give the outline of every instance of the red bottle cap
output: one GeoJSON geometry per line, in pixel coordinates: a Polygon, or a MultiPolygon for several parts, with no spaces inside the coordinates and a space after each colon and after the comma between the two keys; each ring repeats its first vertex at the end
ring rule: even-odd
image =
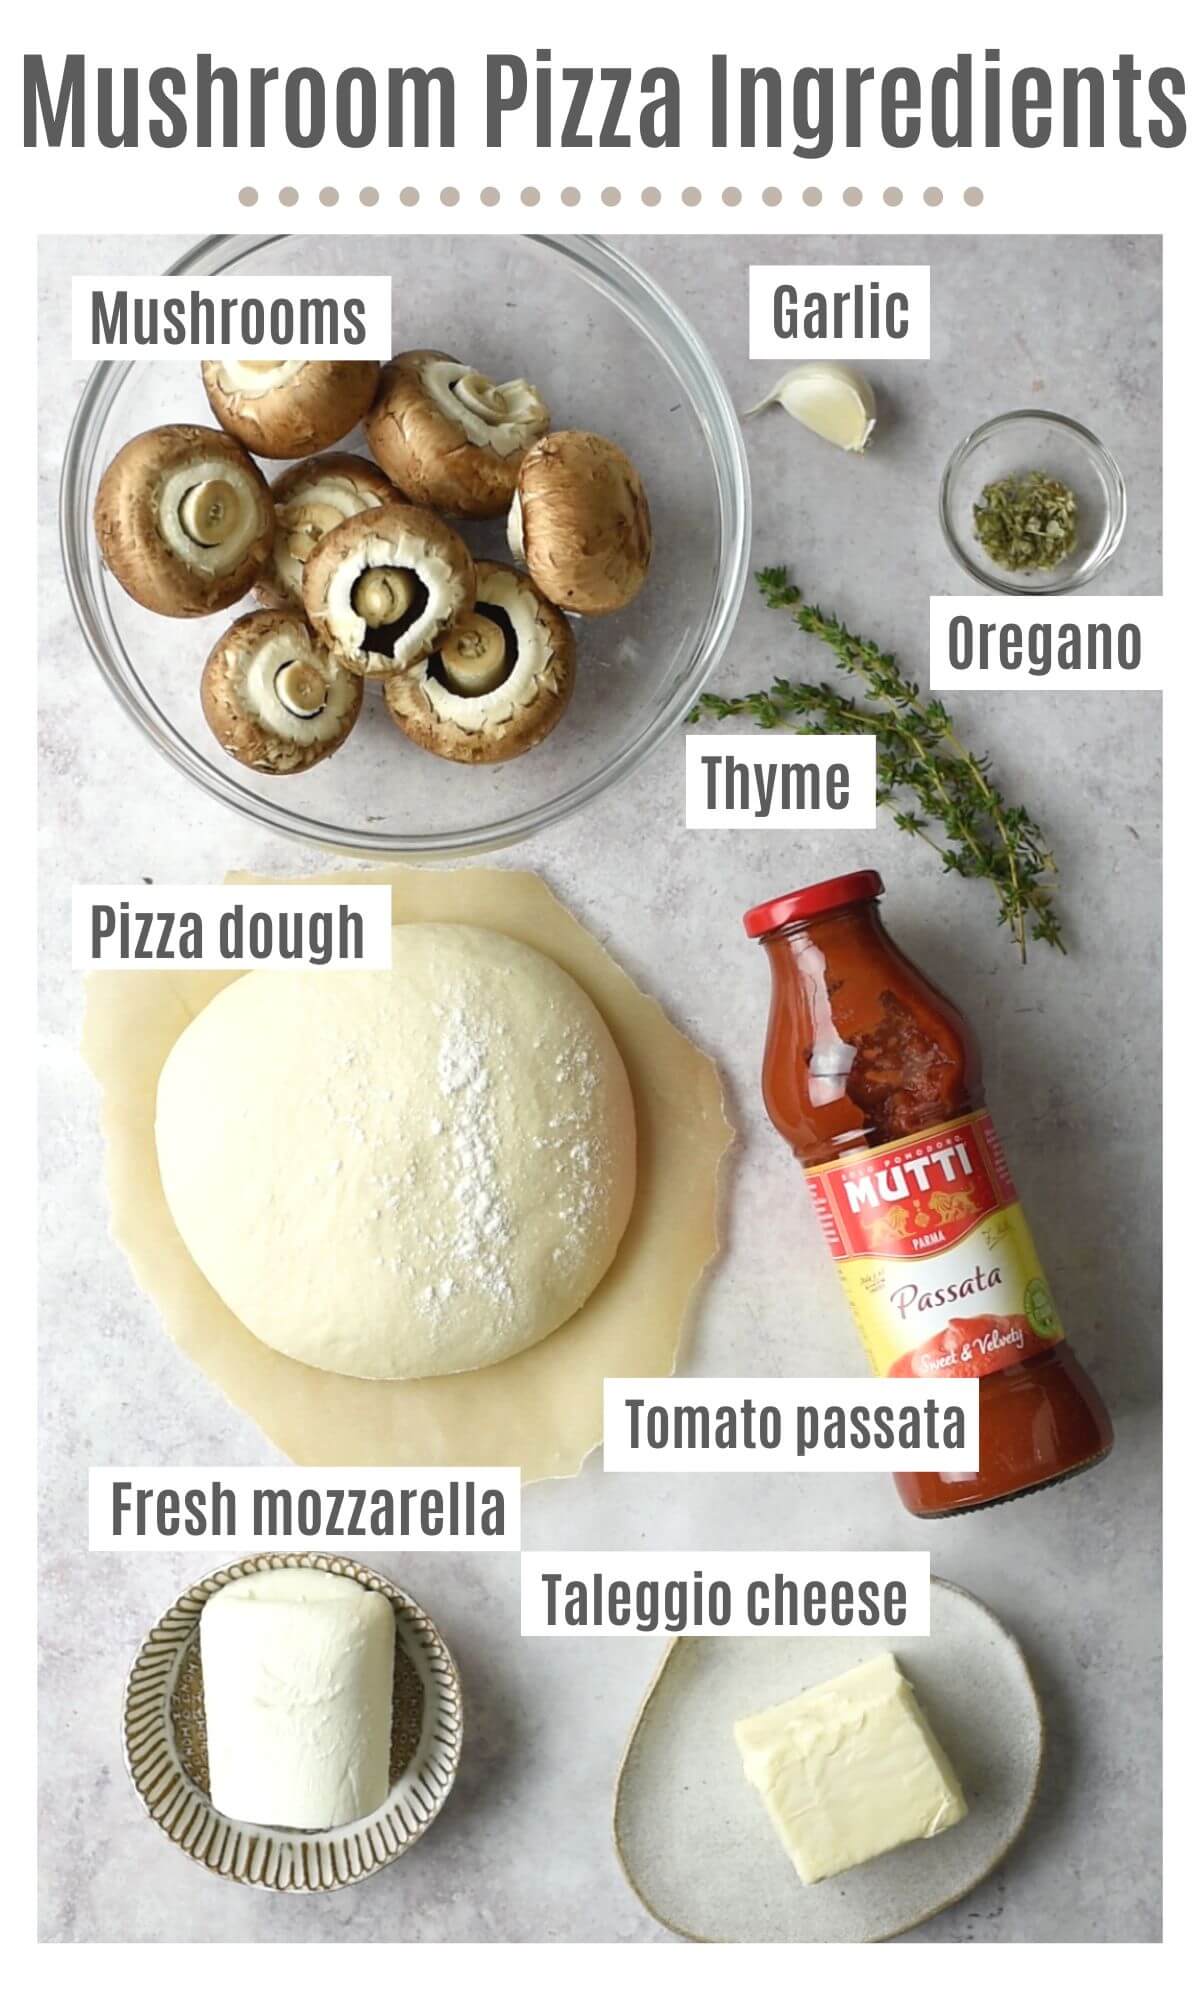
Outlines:
{"type": "Polygon", "coordinates": [[[756,938],[795,923],[860,901],[877,899],[885,890],[878,871],[867,869],[826,880],[756,906],[746,913],[743,920],[747,936],[756,938]]]}

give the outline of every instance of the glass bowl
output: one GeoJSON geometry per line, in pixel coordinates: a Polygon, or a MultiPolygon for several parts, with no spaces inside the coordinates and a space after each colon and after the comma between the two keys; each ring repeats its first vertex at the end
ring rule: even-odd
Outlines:
{"type": "MultiPolygon", "coordinates": [[[[601,239],[489,236],[258,237],[207,238],[172,267],[175,273],[289,276],[389,274],[394,278],[394,345],[453,351],[499,380],[524,374],[538,385],[558,426],[594,430],[625,444],[645,480],[654,524],[654,558],[646,586],[625,613],[574,621],[580,662],[575,693],[562,722],[543,745],[505,765],[469,767],[441,760],[409,743],[387,717],[378,683],[368,684],[362,717],[342,751],[305,773],[269,779],[232,761],[209,733],[198,698],[201,669],[218,636],[251,601],[209,619],[161,619],[137,606],[104,571],[90,522],[101,471],[129,436],[166,421],[213,422],[194,360],[98,364],[88,379],[68,437],[60,500],[60,531],[68,587],[85,639],[107,683],[143,738],[208,795],[272,832],[350,856],[460,856],[502,847],[553,825],[631,772],[681,722],[729,641],[747,575],[750,525],[749,477],[737,414],[708,350],[673,304],[628,260],[601,239]]],[[[476,554],[507,558],[502,521],[460,525],[476,554]]],[[[336,448],[366,451],[360,431],[336,448]]]]}
{"type": "Polygon", "coordinates": [[[1052,411],[1025,409],[1002,414],[981,425],[958,445],[947,464],[940,491],[939,512],[945,540],[965,571],[989,589],[1015,594],[1059,594],[1078,588],[1095,578],[1118,547],[1126,522],[1126,493],[1119,467],[1100,440],[1082,424],[1052,411]],[[986,554],[974,531],[973,509],[984,488],[993,481],[1038,470],[1066,484],[1078,499],[1078,531],[1074,549],[1053,570],[1022,572],[1005,571],[986,554]]]}

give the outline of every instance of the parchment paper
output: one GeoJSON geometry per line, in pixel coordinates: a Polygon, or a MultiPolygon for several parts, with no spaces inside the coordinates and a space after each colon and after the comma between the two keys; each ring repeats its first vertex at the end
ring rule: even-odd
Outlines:
{"type": "Polygon", "coordinates": [[[360,1381],[307,1367],[262,1345],[218,1298],[192,1261],[170,1217],[159,1179],[154,1138],[156,1082],[169,1050],[192,1018],[239,973],[95,972],[88,977],[83,1054],[101,1086],[113,1233],[176,1342],[281,1451],[300,1464],[516,1464],[526,1480],[574,1474],[601,1437],[604,1376],[672,1374],[691,1296],[717,1245],[716,1208],[719,1162],[731,1139],[715,1065],[682,1034],[532,873],[478,868],[440,871],[393,867],[287,878],[233,874],[229,882],[385,883],[392,888],[394,921],[448,921],[483,925],[530,944],[558,962],[589,994],[610,1028],[629,1072],[637,1116],[638,1180],[632,1216],[614,1264],[579,1313],[540,1344],[497,1366],[451,1377],[408,1382],[360,1381]]]}

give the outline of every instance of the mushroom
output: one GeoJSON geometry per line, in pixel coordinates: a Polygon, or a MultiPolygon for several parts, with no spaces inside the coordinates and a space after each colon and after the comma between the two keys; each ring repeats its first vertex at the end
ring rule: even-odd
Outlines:
{"type": "Polygon", "coordinates": [[[542,596],[528,576],[500,562],[480,561],[476,563],[476,602],[443,640],[439,649],[415,669],[388,677],[383,689],[390,717],[412,741],[442,757],[465,763],[494,763],[514,758],[543,741],[561,718],[574,688],[575,640],[565,617],[542,596]]]}
{"type": "Polygon", "coordinates": [[[274,508],[266,481],[245,450],[223,431],[192,425],[170,425],[140,433],[123,446],[101,477],[94,508],[94,527],[104,563],[128,594],[147,609],[173,617],[201,616],[226,608],[245,595],[269,558],[274,532],[274,508]]]}
{"type": "Polygon", "coordinates": [[[645,581],[651,557],[652,538],[648,506],[640,478],[624,451],[610,440],[589,432],[561,431],[544,436],[522,459],[508,519],[508,538],[513,557],[524,561],[538,587],[554,604],[574,613],[596,615],[621,610],[633,600],[645,581]]]}
{"type": "Polygon", "coordinates": [[[290,610],[261,610],[241,616],[220,638],[206,662],[200,685],[204,717],[223,748],[243,765],[265,774],[284,775],[306,770],[339,749],[357,720],[364,696],[362,679],[346,671],[318,644],[300,612],[290,610]]]}
{"type": "Polygon", "coordinates": [[[475,601],[475,569],[470,553],[455,530],[433,513],[418,507],[395,502],[356,514],[324,536],[304,565],[302,593],[305,612],[316,633],[338,660],[357,674],[378,678],[412,666],[432,654],[458,619],[475,601]]]}
{"type": "Polygon", "coordinates": [[[458,515],[479,518],[503,515],[511,502],[521,455],[548,429],[549,415],[537,391],[523,379],[496,385],[478,371],[445,354],[429,349],[399,354],[385,366],[365,427],[371,450],[397,487],[411,500],[458,515]]]}
{"type": "Polygon", "coordinates": [[[321,538],[340,523],[358,513],[398,498],[386,476],[369,460],[349,453],[330,453],[300,461],[278,476],[270,486],[277,516],[273,551],[255,586],[255,595],[269,608],[300,607],[303,565],[321,538]]]}
{"type": "Polygon", "coordinates": [[[258,455],[271,459],[303,457],[323,450],[340,440],[362,420],[371,402],[379,379],[379,364],[373,361],[233,360],[205,360],[200,367],[210,406],[222,427],[258,455]]]}

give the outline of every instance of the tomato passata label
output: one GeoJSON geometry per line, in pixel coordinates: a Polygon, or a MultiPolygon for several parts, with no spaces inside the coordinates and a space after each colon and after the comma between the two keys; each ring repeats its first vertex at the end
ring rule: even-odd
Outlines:
{"type": "Polygon", "coordinates": [[[1063,1330],[991,1118],[980,1113],[807,1173],[810,1192],[876,1375],[915,1377],[981,1377],[1029,1358],[1063,1337],[1063,1330]]]}

